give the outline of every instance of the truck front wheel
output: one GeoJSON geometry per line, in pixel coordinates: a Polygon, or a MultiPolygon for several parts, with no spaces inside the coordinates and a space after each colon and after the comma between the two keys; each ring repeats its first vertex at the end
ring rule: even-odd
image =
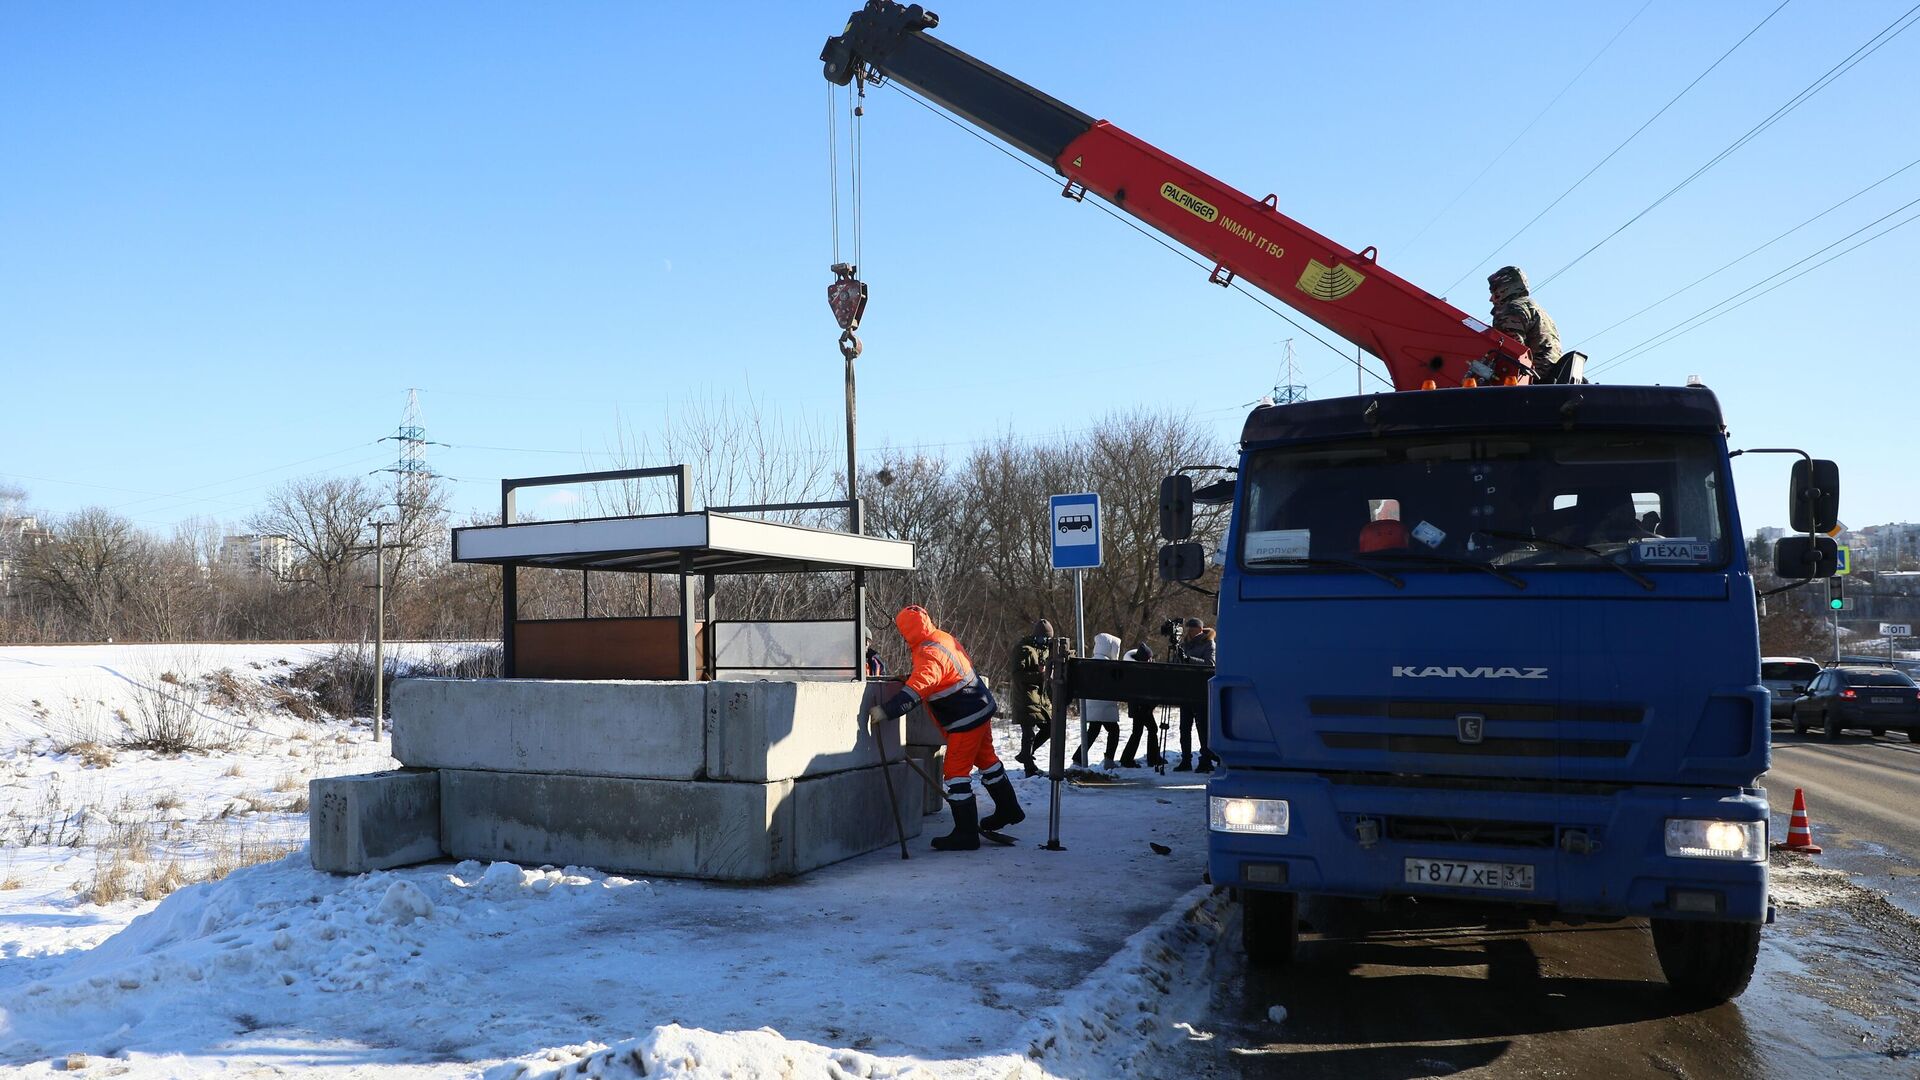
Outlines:
{"type": "Polygon", "coordinates": [[[1756,963],[1761,930],[1759,923],[1680,920],[1653,918],[1650,923],[1655,953],[1669,986],[1682,998],[1698,1005],[1717,1005],[1741,994],[1748,985],[1756,963]]]}
{"type": "Polygon", "coordinates": [[[1242,949],[1251,965],[1266,967],[1286,966],[1293,960],[1298,944],[1298,921],[1297,894],[1243,889],[1240,895],[1242,910],[1242,949]]]}

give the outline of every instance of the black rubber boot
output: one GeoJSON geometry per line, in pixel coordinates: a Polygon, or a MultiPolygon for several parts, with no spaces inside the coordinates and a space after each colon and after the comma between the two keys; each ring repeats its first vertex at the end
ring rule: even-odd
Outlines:
{"type": "Polygon", "coordinates": [[[1010,779],[1002,776],[999,780],[985,783],[986,788],[994,803],[994,811],[978,823],[979,830],[996,831],[1021,822],[1026,816],[1018,801],[1016,793],[1010,779]]]}
{"type": "Polygon", "coordinates": [[[973,797],[962,800],[946,800],[954,818],[954,830],[946,836],[933,838],[932,849],[943,851],[960,850],[977,850],[980,846],[977,801],[973,797]]]}

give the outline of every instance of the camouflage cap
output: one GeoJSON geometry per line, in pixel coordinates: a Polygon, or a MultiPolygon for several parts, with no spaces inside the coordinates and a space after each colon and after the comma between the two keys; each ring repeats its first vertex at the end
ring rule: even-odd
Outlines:
{"type": "Polygon", "coordinates": [[[1488,282],[1490,290],[1495,297],[1502,300],[1528,294],[1529,284],[1523,271],[1516,266],[1509,265],[1501,268],[1489,275],[1488,282]]]}

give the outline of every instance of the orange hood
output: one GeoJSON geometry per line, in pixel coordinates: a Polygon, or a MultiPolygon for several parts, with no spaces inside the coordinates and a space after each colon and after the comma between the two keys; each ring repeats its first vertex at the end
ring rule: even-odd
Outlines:
{"type": "Polygon", "coordinates": [[[937,628],[924,608],[913,604],[900,610],[895,619],[895,625],[905,641],[911,646],[916,645],[928,639],[937,628]]]}

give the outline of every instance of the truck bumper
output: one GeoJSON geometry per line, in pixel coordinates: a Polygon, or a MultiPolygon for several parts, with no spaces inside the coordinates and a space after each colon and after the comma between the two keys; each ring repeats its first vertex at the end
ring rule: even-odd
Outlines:
{"type": "Polygon", "coordinates": [[[1767,863],[1667,855],[1665,844],[1667,818],[1685,818],[1756,823],[1764,831],[1769,813],[1764,791],[1638,787],[1597,794],[1423,788],[1373,782],[1339,782],[1313,773],[1229,771],[1212,777],[1207,790],[1215,798],[1287,799],[1289,825],[1286,835],[1210,832],[1208,861],[1212,882],[1227,886],[1358,897],[1429,896],[1533,906],[1570,916],[1651,916],[1761,922],[1767,914],[1767,863]],[[1532,888],[1496,890],[1407,881],[1407,859],[1532,866],[1532,888]]]}

